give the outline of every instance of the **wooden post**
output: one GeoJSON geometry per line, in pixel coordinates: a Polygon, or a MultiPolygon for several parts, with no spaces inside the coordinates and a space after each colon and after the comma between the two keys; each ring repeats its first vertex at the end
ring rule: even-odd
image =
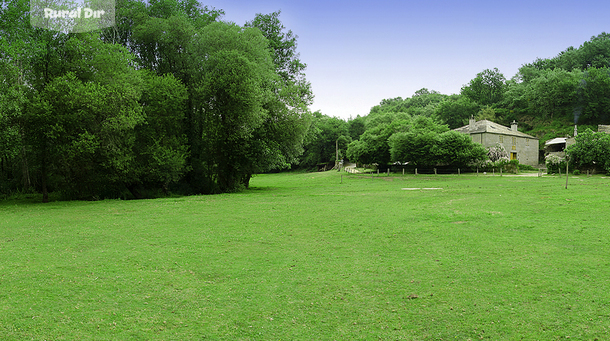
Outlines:
{"type": "Polygon", "coordinates": [[[417,170],[417,168],[415,168],[415,175],[418,175],[417,170]]]}
{"type": "Polygon", "coordinates": [[[404,176],[405,172],[404,167],[402,170],[402,173],[404,176]]]}
{"type": "Polygon", "coordinates": [[[341,185],[342,183],[342,173],[341,175],[341,185]]]}
{"type": "Polygon", "coordinates": [[[460,168],[458,168],[458,175],[460,175],[460,168]]]}
{"type": "Polygon", "coordinates": [[[387,176],[389,176],[390,170],[390,168],[388,168],[387,172],[387,176]]]}
{"type": "Polygon", "coordinates": [[[379,169],[377,169],[377,174],[379,177],[379,169]]]}
{"type": "Polygon", "coordinates": [[[435,167],[434,170],[435,175],[437,175],[437,170],[435,167]]]}
{"type": "Polygon", "coordinates": [[[567,158],[566,159],[566,185],[565,187],[567,190],[568,186],[569,170],[569,168],[568,170],[569,164],[567,158]]]}
{"type": "Polygon", "coordinates": [[[502,170],[503,170],[501,166],[500,171],[500,176],[502,176],[502,170]]]}
{"type": "Polygon", "coordinates": [[[477,177],[479,174],[479,167],[477,167],[477,177]]]}

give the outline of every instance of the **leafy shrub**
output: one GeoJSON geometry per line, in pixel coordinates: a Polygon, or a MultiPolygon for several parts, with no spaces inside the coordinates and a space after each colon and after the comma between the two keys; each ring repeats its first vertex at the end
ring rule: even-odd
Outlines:
{"type": "Polygon", "coordinates": [[[578,134],[575,139],[576,143],[567,147],[566,150],[570,163],[576,168],[585,169],[596,169],[610,172],[610,135],[603,132],[594,132],[587,128],[583,133],[578,134]]]}
{"type": "Polygon", "coordinates": [[[545,162],[547,169],[547,173],[557,173],[559,172],[561,168],[565,169],[565,158],[563,158],[553,154],[550,154],[545,157],[545,162]]]}

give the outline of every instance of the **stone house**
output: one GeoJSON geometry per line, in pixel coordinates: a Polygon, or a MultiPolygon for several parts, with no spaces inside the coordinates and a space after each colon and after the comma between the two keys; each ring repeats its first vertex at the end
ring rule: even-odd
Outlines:
{"type": "Polygon", "coordinates": [[[487,148],[495,146],[499,144],[503,146],[509,154],[511,160],[516,159],[521,164],[536,166],[539,164],[539,139],[533,136],[517,131],[517,122],[513,121],[510,128],[487,120],[475,121],[472,117],[467,125],[453,130],[470,135],[473,141],[481,144],[487,148]]]}

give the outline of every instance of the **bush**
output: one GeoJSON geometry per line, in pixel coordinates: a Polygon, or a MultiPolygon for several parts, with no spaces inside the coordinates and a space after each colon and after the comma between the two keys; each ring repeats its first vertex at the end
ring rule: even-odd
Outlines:
{"type": "Polygon", "coordinates": [[[576,168],[573,172],[574,175],[580,175],[580,171],[577,169],[576,168]]]}
{"type": "Polygon", "coordinates": [[[547,173],[551,174],[552,173],[556,173],[560,172],[560,169],[565,169],[566,164],[565,163],[565,159],[556,155],[550,154],[545,157],[545,162],[547,169],[547,173]]]}

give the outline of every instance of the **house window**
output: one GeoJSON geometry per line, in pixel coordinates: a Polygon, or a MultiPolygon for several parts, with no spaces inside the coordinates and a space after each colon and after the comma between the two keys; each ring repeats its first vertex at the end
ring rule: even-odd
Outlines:
{"type": "Polygon", "coordinates": [[[499,135],[499,142],[502,143],[503,143],[503,135],[499,135]]]}
{"type": "Polygon", "coordinates": [[[517,141],[516,137],[512,137],[512,149],[515,150],[516,150],[516,139],[517,141]]]}

